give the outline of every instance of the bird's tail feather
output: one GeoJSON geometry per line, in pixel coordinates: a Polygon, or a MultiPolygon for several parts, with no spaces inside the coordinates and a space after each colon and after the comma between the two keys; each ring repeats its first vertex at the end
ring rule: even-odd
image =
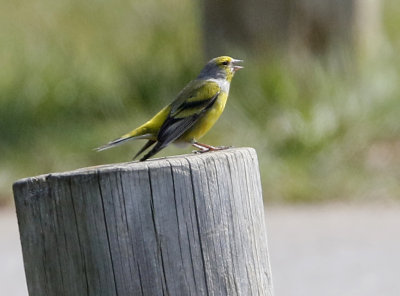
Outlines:
{"type": "Polygon", "coordinates": [[[153,136],[152,135],[152,134],[132,135],[134,133],[128,133],[104,145],[94,149],[94,150],[98,151],[102,151],[108,149],[122,144],[126,142],[126,141],[138,139],[148,139],[153,136]]]}
{"type": "Polygon", "coordinates": [[[139,150],[133,158],[133,160],[135,159],[143,152],[148,148],[153,145],[156,141],[157,140],[148,140],[144,146],[139,150]]]}
{"type": "Polygon", "coordinates": [[[140,161],[144,161],[151,157],[167,146],[168,142],[167,144],[159,142],[157,142],[157,144],[145,155],[140,159],[140,161]]]}

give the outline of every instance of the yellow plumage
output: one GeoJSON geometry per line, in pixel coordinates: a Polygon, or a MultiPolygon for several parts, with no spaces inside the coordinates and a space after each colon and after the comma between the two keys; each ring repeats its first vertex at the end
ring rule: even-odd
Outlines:
{"type": "Polygon", "coordinates": [[[198,140],[204,136],[212,127],[219,118],[223,111],[227,102],[228,94],[222,91],[219,95],[215,103],[205,115],[190,129],[181,136],[177,141],[190,142],[194,140],[198,140]]]}
{"type": "Polygon", "coordinates": [[[100,151],[116,146],[132,139],[147,139],[148,141],[135,157],[153,145],[156,145],[140,160],[142,161],[152,156],[172,142],[179,143],[189,143],[198,148],[203,152],[219,148],[197,142],[201,137],[209,131],[223,112],[228,97],[230,84],[234,74],[237,70],[243,68],[235,64],[242,61],[225,56],[222,56],[209,61],[196,79],[192,81],[179,93],[177,97],[172,103],[165,107],[151,119],[139,127],[111,142],[96,149],[100,151]]]}
{"type": "Polygon", "coordinates": [[[170,106],[166,106],[168,107],[165,107],[159,112],[151,119],[142,125],[128,133],[121,136],[120,139],[129,139],[141,137],[139,138],[143,139],[156,140],[158,131],[165,120],[168,116],[170,110],[170,106]]]}

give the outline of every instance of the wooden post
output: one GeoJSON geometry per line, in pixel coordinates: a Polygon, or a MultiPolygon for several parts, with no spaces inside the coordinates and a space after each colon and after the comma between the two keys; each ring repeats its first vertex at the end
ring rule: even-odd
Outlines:
{"type": "Polygon", "coordinates": [[[272,295],[271,273],[269,264],[260,179],[256,152],[249,147],[195,155],[187,155],[147,161],[108,165],[24,179],[13,184],[28,288],[30,296],[72,295],[83,296],[178,295],[272,295]]]}

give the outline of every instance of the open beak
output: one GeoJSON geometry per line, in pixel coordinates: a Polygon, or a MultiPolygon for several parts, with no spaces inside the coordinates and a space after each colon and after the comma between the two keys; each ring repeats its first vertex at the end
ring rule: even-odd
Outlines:
{"type": "Polygon", "coordinates": [[[243,61],[244,60],[232,59],[233,69],[234,72],[236,72],[236,71],[241,69],[245,67],[238,65],[236,64],[238,63],[242,63],[243,61]]]}

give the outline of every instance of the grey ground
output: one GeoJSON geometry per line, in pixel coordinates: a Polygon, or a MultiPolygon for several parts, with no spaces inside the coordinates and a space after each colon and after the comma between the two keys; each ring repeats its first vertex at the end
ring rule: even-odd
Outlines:
{"type": "MultiPolygon", "coordinates": [[[[268,207],[266,213],[275,296],[374,296],[378,295],[391,296],[400,296],[400,204],[390,204],[381,205],[341,205],[268,207]]],[[[12,209],[0,209],[0,287],[1,295],[16,296],[27,296],[27,291],[23,271],[21,250],[15,213],[12,209]]]]}

